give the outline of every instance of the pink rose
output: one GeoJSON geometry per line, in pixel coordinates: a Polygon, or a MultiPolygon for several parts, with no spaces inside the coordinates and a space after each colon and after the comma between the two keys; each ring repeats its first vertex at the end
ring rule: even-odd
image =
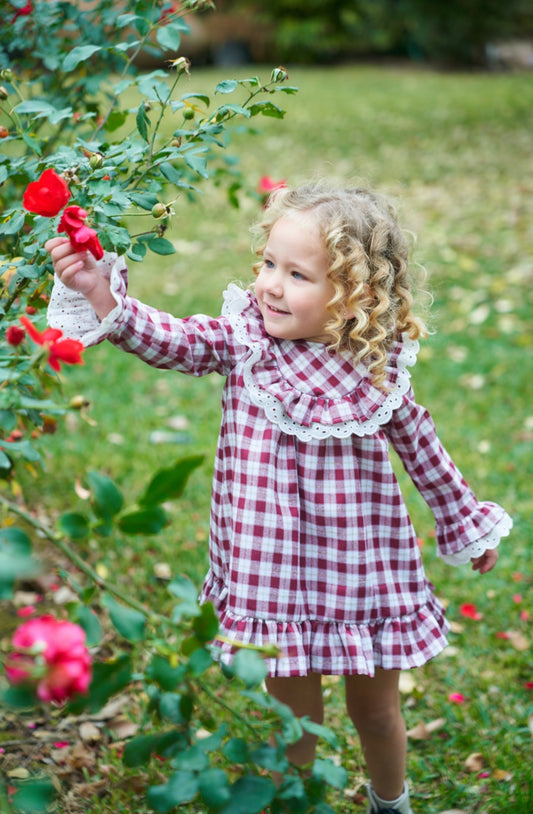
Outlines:
{"type": "Polygon", "coordinates": [[[16,630],[12,640],[14,651],[10,656],[6,668],[8,680],[13,684],[34,684],[37,696],[43,701],[61,703],[76,694],[87,693],[91,678],[91,659],[85,643],[85,633],[81,627],[68,621],[57,620],[50,614],[26,621],[16,630]]]}
{"type": "Polygon", "coordinates": [[[65,208],[61,216],[58,228],[58,232],[66,232],[69,236],[72,247],[77,251],[90,251],[97,260],[101,259],[104,253],[95,230],[86,226],[85,221],[87,216],[87,212],[77,205],[72,205],[65,208]]]}

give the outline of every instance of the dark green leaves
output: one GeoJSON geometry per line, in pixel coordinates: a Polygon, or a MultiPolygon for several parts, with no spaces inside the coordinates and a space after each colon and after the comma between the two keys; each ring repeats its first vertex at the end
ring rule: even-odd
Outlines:
{"type": "Polygon", "coordinates": [[[196,455],[178,460],[172,467],[164,468],[158,471],[150,481],[139,501],[140,506],[144,506],[163,503],[163,502],[181,497],[189,477],[194,470],[203,462],[204,456],[200,455],[196,455]]]}

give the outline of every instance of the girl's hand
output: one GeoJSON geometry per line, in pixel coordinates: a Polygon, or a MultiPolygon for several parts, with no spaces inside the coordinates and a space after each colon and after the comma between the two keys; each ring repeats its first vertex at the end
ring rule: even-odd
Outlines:
{"type": "Polygon", "coordinates": [[[96,262],[89,252],[76,252],[72,247],[68,238],[57,237],[49,240],[45,244],[45,248],[50,254],[56,275],[69,288],[87,296],[96,285],[100,276],[96,262]]]}
{"type": "Polygon", "coordinates": [[[102,319],[116,306],[116,302],[111,292],[108,280],[100,273],[97,262],[89,252],[78,252],[73,249],[68,238],[57,237],[49,240],[45,243],[45,248],[50,254],[56,274],[63,284],[69,288],[85,296],[93,307],[98,317],[102,319]]]}
{"type": "Polygon", "coordinates": [[[491,549],[484,552],[484,554],[479,557],[471,559],[473,570],[477,570],[481,574],[486,573],[493,569],[497,562],[499,554],[497,549],[491,549]]]}

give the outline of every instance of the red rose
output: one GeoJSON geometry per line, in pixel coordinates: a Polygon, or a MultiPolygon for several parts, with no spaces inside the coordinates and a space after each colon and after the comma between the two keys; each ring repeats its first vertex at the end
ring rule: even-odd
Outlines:
{"type": "Polygon", "coordinates": [[[38,180],[29,184],[24,193],[23,198],[23,204],[24,208],[33,213],[48,217],[52,217],[58,214],[70,198],[70,192],[64,179],[60,176],[52,169],[48,169],[43,172],[38,180]]]}
{"type": "Polygon", "coordinates": [[[88,213],[79,206],[74,205],[66,207],[62,214],[58,228],[58,232],[66,232],[69,236],[72,247],[77,251],[90,251],[97,260],[101,259],[104,253],[98,238],[96,231],[86,226],[85,219],[88,213]]]}
{"type": "Polygon", "coordinates": [[[14,652],[10,657],[6,669],[7,677],[12,684],[35,684],[37,696],[43,701],[61,703],[76,694],[87,692],[91,678],[91,658],[85,643],[85,633],[81,627],[68,621],[57,620],[50,614],[25,622],[16,630],[12,641],[14,652]]]}
{"type": "Polygon", "coordinates": [[[68,338],[64,338],[61,330],[53,328],[47,328],[43,332],[39,332],[30,320],[26,316],[21,316],[20,321],[26,329],[32,340],[38,344],[47,348],[48,352],[48,362],[54,371],[60,371],[62,361],[64,364],[84,364],[81,354],[84,350],[84,346],[80,341],[68,338]]]}

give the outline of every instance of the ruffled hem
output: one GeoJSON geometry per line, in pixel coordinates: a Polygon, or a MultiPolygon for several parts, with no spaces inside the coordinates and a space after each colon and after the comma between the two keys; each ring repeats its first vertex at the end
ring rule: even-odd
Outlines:
{"type": "Polygon", "coordinates": [[[437,525],[436,534],[437,552],[442,559],[453,564],[463,564],[469,561],[472,556],[479,556],[489,549],[496,548],[501,537],[509,535],[514,522],[500,505],[488,501],[478,503],[476,509],[469,515],[456,523],[452,523],[441,526],[437,525]]]}
{"type": "Polygon", "coordinates": [[[453,554],[445,554],[438,550],[437,553],[446,564],[453,565],[462,565],[468,563],[473,558],[481,557],[486,551],[495,549],[499,544],[502,537],[508,536],[513,526],[513,522],[510,516],[502,510],[503,516],[490,533],[474,541],[461,550],[453,554]]]}
{"type": "Polygon", "coordinates": [[[322,343],[277,341],[266,333],[257,303],[253,295],[232,283],[224,293],[223,315],[229,318],[238,340],[251,351],[243,370],[244,383],[252,402],[264,410],[269,420],[284,432],[305,441],[328,437],[369,436],[390,421],[393,413],[401,404],[410,386],[410,374],[406,367],[415,365],[419,344],[405,335],[396,343],[390,352],[386,369],[385,391],[374,386],[364,365],[354,366],[349,354],[331,354],[322,343]]]}
{"type": "Polygon", "coordinates": [[[201,602],[212,601],[217,611],[221,628],[228,641],[215,641],[215,655],[221,662],[230,663],[235,650],[231,642],[265,647],[275,645],[281,653],[279,657],[267,657],[265,661],[270,677],[303,676],[313,672],[325,675],[374,675],[376,669],[405,670],[419,667],[439,654],[448,644],[446,637],[449,628],[442,605],[430,595],[427,605],[410,615],[377,621],[367,625],[361,625],[312,620],[296,621],[280,621],[236,616],[229,610],[223,597],[226,593],[225,588],[214,580],[203,590],[201,602]]]}

